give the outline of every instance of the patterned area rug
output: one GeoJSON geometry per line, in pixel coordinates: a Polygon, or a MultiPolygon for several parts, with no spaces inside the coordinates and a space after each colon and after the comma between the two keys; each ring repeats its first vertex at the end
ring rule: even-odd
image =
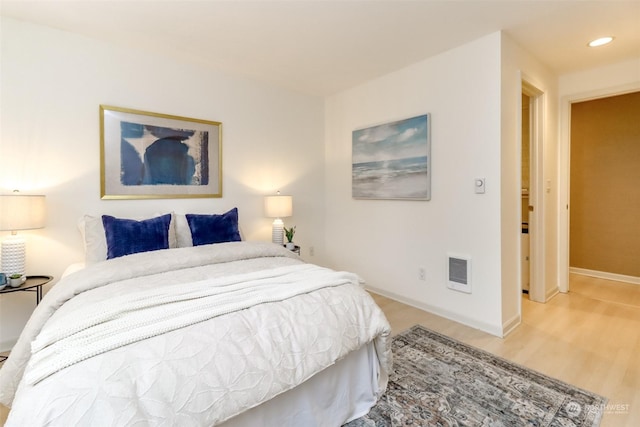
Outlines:
{"type": "Polygon", "coordinates": [[[590,427],[599,425],[607,399],[546,376],[429,330],[418,325],[393,338],[394,367],[386,393],[368,415],[344,425],[349,427],[376,426],[483,426],[490,427],[535,426],[566,427],[571,426],[590,427]]]}

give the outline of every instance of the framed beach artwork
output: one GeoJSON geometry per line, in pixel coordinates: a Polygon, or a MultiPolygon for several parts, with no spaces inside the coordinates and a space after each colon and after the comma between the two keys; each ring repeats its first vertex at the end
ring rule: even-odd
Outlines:
{"type": "Polygon", "coordinates": [[[222,197],[222,169],[221,160],[222,138],[222,123],[216,122],[101,105],[100,109],[101,147],[101,199],[133,199],[222,197]]]}
{"type": "Polygon", "coordinates": [[[356,130],[352,134],[352,196],[357,199],[430,200],[431,167],[430,162],[430,114],[419,116],[356,130]]]}

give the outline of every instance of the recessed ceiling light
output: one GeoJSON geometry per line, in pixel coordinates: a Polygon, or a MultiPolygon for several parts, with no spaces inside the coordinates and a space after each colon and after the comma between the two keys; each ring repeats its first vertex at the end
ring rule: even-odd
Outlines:
{"type": "Polygon", "coordinates": [[[596,39],[592,41],[587,44],[591,47],[596,47],[600,46],[605,45],[613,41],[614,37],[606,36],[608,37],[603,37],[596,39]]]}

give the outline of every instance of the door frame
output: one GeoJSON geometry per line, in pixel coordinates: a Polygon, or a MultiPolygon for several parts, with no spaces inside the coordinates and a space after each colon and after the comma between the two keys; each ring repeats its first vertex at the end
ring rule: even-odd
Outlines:
{"type": "Polygon", "coordinates": [[[569,256],[570,226],[570,174],[571,160],[570,156],[571,138],[571,105],[575,103],[640,91],[640,83],[635,83],[568,95],[561,97],[560,110],[560,121],[559,166],[559,185],[558,224],[558,276],[557,280],[559,291],[565,293],[569,292],[569,279],[570,261],[569,256]]]}
{"type": "MultiPolygon", "coordinates": [[[[546,303],[546,295],[544,283],[544,218],[542,214],[544,210],[543,197],[544,186],[543,181],[543,161],[544,109],[545,93],[523,77],[521,84],[521,92],[530,97],[530,171],[529,206],[533,206],[533,211],[529,210],[529,241],[530,247],[529,268],[530,272],[529,279],[529,300],[546,303]]],[[[520,123],[520,136],[522,132],[522,123],[520,123]]],[[[519,287],[522,289],[522,282],[519,287]]],[[[522,161],[522,155],[519,160],[522,161]]]]}

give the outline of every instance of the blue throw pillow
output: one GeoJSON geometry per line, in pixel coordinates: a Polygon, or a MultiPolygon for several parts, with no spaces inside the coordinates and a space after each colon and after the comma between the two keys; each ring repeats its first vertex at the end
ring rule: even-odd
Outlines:
{"type": "Polygon", "coordinates": [[[121,219],[106,215],[102,215],[102,220],[105,231],[107,246],[107,259],[115,258],[135,253],[151,251],[169,248],[169,229],[171,221],[171,214],[167,214],[162,216],[141,221],[129,219],[121,219]]]}
{"type": "Polygon", "coordinates": [[[238,224],[238,211],[236,207],[221,215],[208,215],[186,214],[186,218],[191,232],[192,238],[193,246],[236,241],[241,241],[238,224]]]}

